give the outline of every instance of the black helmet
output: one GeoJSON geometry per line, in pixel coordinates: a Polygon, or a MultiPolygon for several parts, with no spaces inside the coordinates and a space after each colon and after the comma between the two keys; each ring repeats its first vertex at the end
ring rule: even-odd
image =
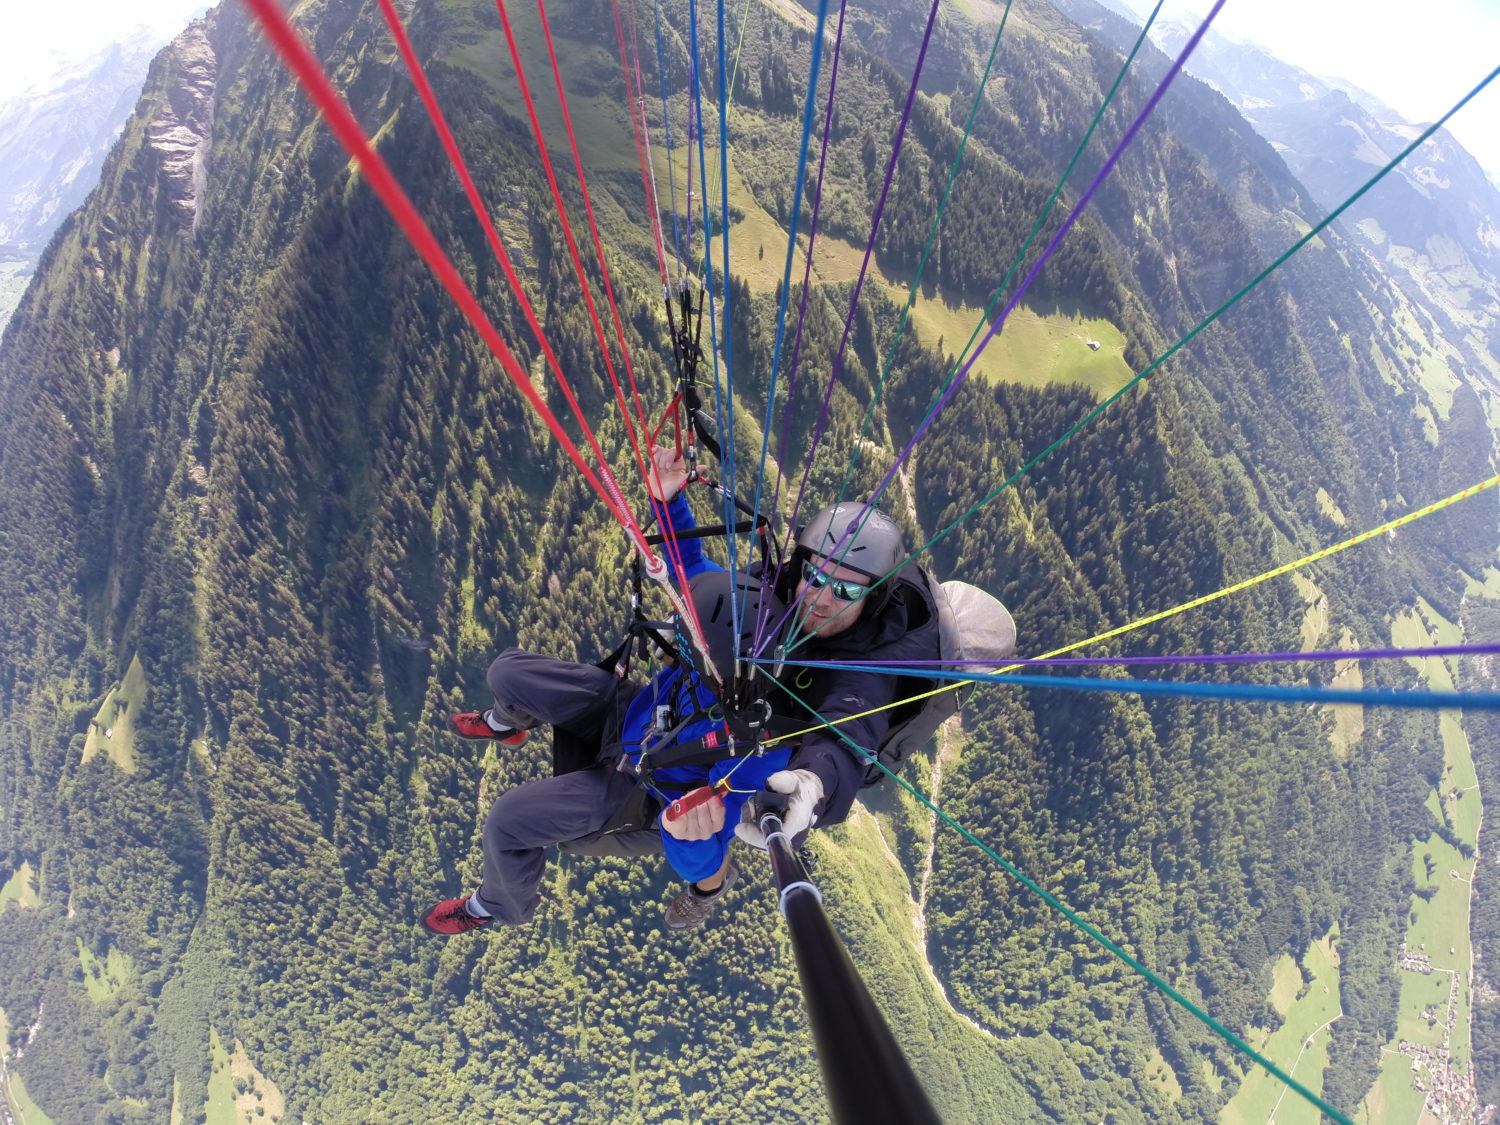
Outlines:
{"type": "Polygon", "coordinates": [[[737,678],[737,663],[741,657],[760,654],[751,652],[757,631],[762,633],[761,653],[775,652],[774,633],[784,622],[787,606],[758,580],[742,572],[711,570],[694,577],[689,584],[689,595],[713,668],[711,672],[701,654],[692,644],[689,631],[678,615],[674,615],[677,649],[705,682],[723,689],[730,696],[737,697],[754,677],[753,669],[737,678]]]}
{"type": "Polygon", "coordinates": [[[814,516],[800,531],[797,541],[799,549],[834,561],[837,565],[859,572],[874,580],[882,579],[900,566],[907,558],[903,536],[895,522],[880,509],[871,507],[862,523],[858,517],[867,509],[862,502],[844,502],[825,508],[814,516]]]}

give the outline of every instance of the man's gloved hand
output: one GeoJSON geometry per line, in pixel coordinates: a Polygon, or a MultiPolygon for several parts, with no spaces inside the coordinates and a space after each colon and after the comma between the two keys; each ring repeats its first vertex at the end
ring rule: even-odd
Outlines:
{"type": "MultiPolygon", "coordinates": [[[[823,783],[811,770],[781,770],[771,775],[765,783],[768,790],[790,796],[788,806],[781,818],[785,831],[795,844],[800,844],[801,840],[816,822],[813,810],[824,795],[823,783]]],[[[741,822],[735,828],[736,835],[745,842],[763,850],[767,847],[764,835],[754,817],[752,799],[743,805],[741,822]]]]}

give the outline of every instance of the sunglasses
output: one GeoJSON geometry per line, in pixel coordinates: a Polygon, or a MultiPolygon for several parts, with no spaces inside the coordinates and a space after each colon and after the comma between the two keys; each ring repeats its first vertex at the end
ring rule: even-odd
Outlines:
{"type": "Polygon", "coordinates": [[[810,561],[804,561],[802,565],[803,579],[811,589],[817,591],[829,585],[835,598],[847,602],[856,602],[869,593],[871,585],[867,583],[859,583],[845,580],[833,579],[827,574],[821,572],[810,561]]]}

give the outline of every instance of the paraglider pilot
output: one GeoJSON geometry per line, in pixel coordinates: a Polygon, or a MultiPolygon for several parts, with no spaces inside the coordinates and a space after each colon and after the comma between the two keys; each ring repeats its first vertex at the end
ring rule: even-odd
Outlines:
{"type": "MultiPolygon", "coordinates": [[[[714,911],[738,877],[728,851],[733,835],[764,848],[758,828],[739,815],[751,794],[765,787],[790,797],[783,823],[793,836],[844,820],[860,787],[882,776],[830,729],[807,733],[796,746],[773,745],[758,755],[725,758],[725,714],[707,672],[735,666],[735,656],[749,653],[757,621],[781,622],[790,603],[799,660],[931,661],[939,656],[938,616],[926,577],[907,557],[895,523],[876,509],[848,535],[865,506],[848,502],[821,511],[801,530],[794,558],[768,590],[756,573],[726,572],[704,556],[700,538],[676,541],[712,669],[685,643],[678,660],[640,688],[601,668],[514,649],[500,653],[487,672],[493,706],[451,718],[461,737],[518,746],[531,728],[553,726],[555,762],[571,757],[582,767],[525,783],[500,795],[487,816],[482,837],[483,878],[473,894],[437,903],[421,920],[434,933],[454,935],[496,923],[515,925],[533,918],[549,844],[580,854],[630,856],[663,853],[688,886],[667,908],[665,923],[672,931],[697,927],[714,911]],[[678,798],[692,807],[673,818],[662,811],[678,798]],[[877,586],[875,581],[899,567],[899,573],[877,586]]],[[[798,669],[797,693],[830,722],[855,716],[837,729],[861,747],[878,747],[890,726],[897,679],[871,672],[798,669]]],[[[650,490],[660,526],[680,531],[696,526],[682,490],[688,476],[684,461],[670,449],[656,449],[650,490]]]]}

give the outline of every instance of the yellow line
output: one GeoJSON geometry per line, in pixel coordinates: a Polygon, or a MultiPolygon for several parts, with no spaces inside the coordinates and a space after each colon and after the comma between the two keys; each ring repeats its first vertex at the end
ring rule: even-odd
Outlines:
{"type": "MultiPolygon", "coordinates": [[[[1035,659],[1051,659],[1121,635],[1204,605],[1298,569],[1397,529],[1500,484],[1500,473],[1425,507],[1302,558],[1191,601],[1075,643],[1052,650],[1035,659]]],[[[854,715],[785,735],[767,742],[767,746],[857,719],[908,703],[921,700],[977,682],[970,680],[963,680],[854,715]]],[[[998,670],[1002,673],[1022,670],[1026,665],[1012,665],[998,670]]]]}

